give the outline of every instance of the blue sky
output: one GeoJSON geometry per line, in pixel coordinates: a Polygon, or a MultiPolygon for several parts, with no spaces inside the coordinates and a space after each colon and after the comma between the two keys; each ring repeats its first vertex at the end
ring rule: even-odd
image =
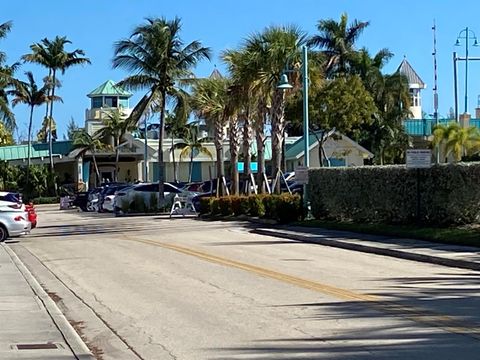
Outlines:
{"type": "MultiPolygon", "coordinates": [[[[61,137],[71,116],[78,125],[84,126],[85,109],[90,106],[86,94],[108,79],[119,81],[127,74],[123,70],[112,70],[113,42],[129,36],[133,28],[144,21],[145,17],[165,16],[169,18],[179,16],[183,21],[183,37],[185,41],[200,40],[214,51],[214,57],[211,63],[202,63],[196,70],[197,76],[207,76],[213,69],[215,64],[222,69],[218,56],[223,49],[236,47],[244,37],[269,25],[297,24],[310,34],[314,33],[319,19],[330,18],[339,19],[341,12],[347,12],[350,19],[367,20],[371,23],[359,40],[358,47],[365,46],[373,53],[386,46],[396,55],[385,68],[385,72],[394,72],[405,55],[428,87],[423,92],[424,112],[433,113],[432,96],[433,79],[432,38],[432,23],[436,18],[439,85],[439,112],[445,115],[453,104],[453,77],[452,52],[457,49],[462,57],[466,48],[453,46],[460,31],[468,26],[480,36],[480,27],[478,20],[479,4],[472,0],[463,1],[460,9],[458,2],[447,0],[407,0],[396,2],[381,0],[343,0],[332,1],[298,0],[294,2],[283,0],[244,0],[236,2],[214,0],[210,1],[186,0],[179,1],[129,0],[105,1],[93,0],[71,1],[58,0],[36,1],[18,0],[3,3],[0,22],[13,21],[13,28],[5,40],[0,42],[0,49],[8,54],[8,63],[16,61],[24,54],[29,53],[29,46],[45,37],[52,38],[57,35],[65,36],[73,42],[71,49],[82,48],[93,64],[70,69],[61,79],[63,86],[59,91],[64,103],[55,105],[55,115],[61,137]]],[[[471,61],[469,65],[469,112],[474,113],[479,93],[480,62],[471,61]]],[[[18,135],[26,138],[27,112],[24,106],[17,106],[18,135]]],[[[464,63],[459,63],[459,105],[463,111],[464,85],[464,63]]],[[[18,74],[31,69],[38,81],[46,74],[46,70],[36,66],[25,64],[18,74]]],[[[40,127],[42,112],[39,108],[36,114],[35,129],[40,127]]],[[[480,56],[480,48],[471,47],[469,56],[480,56]]],[[[135,94],[131,101],[133,106],[142,94],[135,94]]]]}

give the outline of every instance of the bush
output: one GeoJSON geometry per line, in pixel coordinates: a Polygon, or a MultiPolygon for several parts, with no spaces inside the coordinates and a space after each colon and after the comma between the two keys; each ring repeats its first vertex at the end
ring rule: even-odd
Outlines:
{"type": "Polygon", "coordinates": [[[242,196],[230,196],[231,205],[233,214],[236,216],[243,215],[245,215],[249,213],[249,206],[248,197],[242,196]]]}
{"type": "Polygon", "coordinates": [[[261,217],[265,216],[265,207],[262,200],[262,197],[258,195],[252,195],[247,198],[248,199],[249,215],[257,217],[261,217]]]}
{"type": "Polygon", "coordinates": [[[129,212],[132,213],[145,213],[147,209],[145,202],[141,194],[135,194],[134,199],[130,204],[129,207],[129,212]]]}
{"type": "Polygon", "coordinates": [[[37,197],[32,200],[33,204],[37,205],[42,204],[56,204],[60,203],[60,198],[58,197],[37,197]]]}
{"type": "Polygon", "coordinates": [[[219,200],[220,213],[224,216],[228,216],[233,214],[232,204],[231,197],[227,196],[223,197],[220,197],[219,200]]]}
{"type": "Polygon", "coordinates": [[[211,212],[211,206],[212,198],[210,197],[200,197],[200,200],[199,209],[195,209],[200,213],[198,214],[206,214],[211,212]]]}
{"type": "Polygon", "coordinates": [[[282,194],[275,197],[275,211],[277,215],[277,220],[281,223],[286,223],[300,220],[302,216],[303,210],[300,196],[295,194],[296,195],[286,194],[282,194]]]}
{"type": "Polygon", "coordinates": [[[220,198],[211,198],[210,205],[210,213],[213,215],[220,215],[221,213],[220,202],[220,198]]]}
{"type": "Polygon", "coordinates": [[[308,192],[313,214],[317,219],[327,220],[375,223],[408,224],[412,222],[419,222],[437,226],[474,223],[480,220],[480,164],[476,163],[462,164],[436,165],[428,169],[408,169],[404,166],[383,166],[351,168],[326,168],[310,170],[308,192]],[[417,220],[417,180],[419,186],[420,216],[417,220]]]}

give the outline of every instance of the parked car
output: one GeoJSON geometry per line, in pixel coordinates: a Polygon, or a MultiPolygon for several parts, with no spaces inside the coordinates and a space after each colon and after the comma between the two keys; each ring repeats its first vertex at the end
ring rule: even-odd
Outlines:
{"type": "MultiPolygon", "coordinates": [[[[121,213],[130,211],[135,212],[142,212],[151,210],[155,210],[158,202],[158,183],[141,183],[123,189],[115,193],[114,204],[114,213],[121,213]]],[[[185,196],[194,196],[198,193],[183,190],[169,183],[164,183],[164,194],[166,201],[166,207],[171,205],[176,194],[181,194],[185,196]]]]}
{"type": "Polygon", "coordinates": [[[17,193],[1,191],[0,192],[0,210],[4,209],[8,210],[9,209],[16,209],[25,210],[25,207],[22,202],[21,197],[22,196],[17,193]]]}
{"type": "Polygon", "coordinates": [[[123,184],[119,185],[114,185],[106,187],[101,193],[101,201],[99,204],[99,211],[102,211],[113,212],[114,208],[114,200],[116,195],[115,194],[120,191],[131,186],[130,184],[123,184]]]}
{"type": "Polygon", "coordinates": [[[23,204],[22,201],[22,196],[20,193],[12,192],[0,192],[0,210],[8,210],[12,209],[17,210],[21,210],[25,211],[26,215],[26,219],[31,222],[31,229],[34,229],[37,225],[37,215],[36,210],[33,203],[23,204]]]}
{"type": "Polygon", "coordinates": [[[0,242],[5,241],[9,237],[15,237],[23,235],[29,233],[31,229],[31,224],[27,217],[27,215],[24,210],[20,209],[7,208],[0,209],[0,242]]]}

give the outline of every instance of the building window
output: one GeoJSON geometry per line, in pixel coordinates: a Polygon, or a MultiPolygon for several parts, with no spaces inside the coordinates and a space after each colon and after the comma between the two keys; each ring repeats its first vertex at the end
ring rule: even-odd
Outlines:
{"type": "Polygon", "coordinates": [[[97,108],[97,109],[102,107],[103,106],[103,102],[102,97],[95,97],[91,99],[91,104],[92,109],[97,108]]]}
{"type": "Polygon", "coordinates": [[[118,107],[118,98],[116,97],[107,96],[106,98],[105,96],[104,105],[105,107],[109,107],[114,108],[118,107]]]}

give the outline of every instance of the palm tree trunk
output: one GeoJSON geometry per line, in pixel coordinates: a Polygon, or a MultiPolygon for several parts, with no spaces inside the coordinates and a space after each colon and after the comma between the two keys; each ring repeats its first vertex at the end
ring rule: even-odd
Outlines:
{"type": "Polygon", "coordinates": [[[119,164],[119,159],[120,151],[119,146],[117,141],[116,150],[115,168],[114,181],[117,182],[118,182],[119,164]]]}
{"type": "Polygon", "coordinates": [[[158,151],[158,170],[159,192],[159,199],[158,204],[159,210],[163,208],[165,199],[164,194],[164,183],[165,179],[164,175],[165,163],[164,165],[163,146],[163,141],[165,130],[165,121],[166,91],[162,89],[161,94],[160,122],[159,142],[158,151]]]}
{"type": "Polygon", "coordinates": [[[53,151],[52,123],[53,117],[53,108],[54,102],[53,100],[55,95],[56,75],[56,71],[54,68],[52,71],[52,84],[51,97],[49,119],[49,151],[50,165],[50,169],[53,174],[54,170],[53,151]]]}
{"type": "Polygon", "coordinates": [[[98,183],[98,182],[100,178],[100,175],[97,163],[95,153],[95,149],[92,153],[92,159],[94,164],[95,172],[95,180],[94,184],[96,188],[98,183]]]}
{"type": "Polygon", "coordinates": [[[229,131],[230,132],[229,136],[231,161],[231,193],[236,196],[239,192],[239,179],[238,164],[240,141],[239,143],[238,122],[238,117],[231,117],[229,131]]]}
{"type": "Polygon", "coordinates": [[[257,180],[258,191],[260,194],[265,193],[265,184],[264,180],[265,174],[265,158],[264,154],[265,140],[264,125],[266,121],[266,113],[264,104],[261,102],[258,106],[258,116],[257,120],[255,124],[256,137],[257,151],[257,161],[258,165],[257,180]]]}
{"type": "Polygon", "coordinates": [[[249,110],[247,107],[247,112],[245,117],[243,131],[243,147],[244,169],[244,182],[246,186],[245,193],[250,196],[251,191],[251,187],[249,183],[251,178],[251,157],[250,153],[251,131],[251,126],[249,116],[249,110]]]}
{"type": "Polygon", "coordinates": [[[217,196],[221,196],[224,195],[225,191],[223,183],[224,173],[224,164],[223,141],[223,129],[224,119],[220,118],[215,121],[214,142],[216,150],[216,155],[217,159],[216,163],[217,181],[217,196]]]}
{"type": "Polygon", "coordinates": [[[29,193],[30,193],[30,185],[29,180],[31,161],[31,135],[33,119],[34,105],[31,105],[28,132],[28,139],[27,160],[26,181],[26,186],[29,193]]]}
{"type": "Polygon", "coordinates": [[[177,173],[177,169],[175,157],[174,140],[173,132],[172,131],[171,137],[172,137],[171,142],[172,156],[173,166],[174,182],[176,183],[178,182],[177,173]]]}
{"type": "Polygon", "coordinates": [[[190,155],[189,173],[189,175],[188,182],[192,182],[193,165],[193,148],[191,148],[190,155]]]}
{"type": "MultiPolygon", "coordinates": [[[[281,170],[282,148],[284,133],[284,126],[285,128],[284,117],[285,95],[284,90],[276,89],[275,92],[274,99],[271,111],[272,127],[271,131],[272,147],[272,176],[274,180],[281,170]]],[[[275,193],[280,193],[280,181],[277,181],[275,189],[275,193]]]]}

